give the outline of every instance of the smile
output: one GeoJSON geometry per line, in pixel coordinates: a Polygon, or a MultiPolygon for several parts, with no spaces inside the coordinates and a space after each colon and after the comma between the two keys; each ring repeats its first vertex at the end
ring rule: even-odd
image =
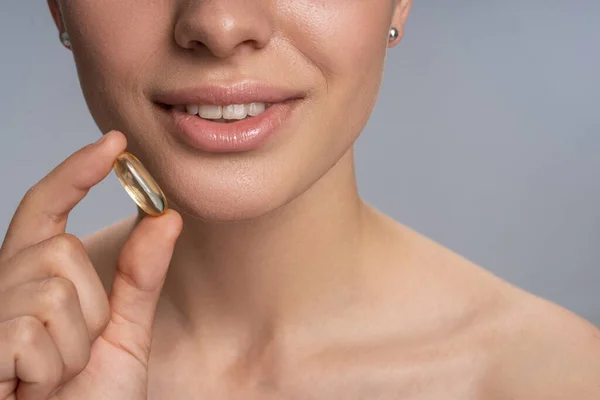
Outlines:
{"type": "Polygon", "coordinates": [[[249,118],[258,116],[265,112],[271,105],[270,103],[251,103],[247,104],[217,105],[200,105],[196,104],[178,105],[174,106],[175,109],[181,112],[186,112],[190,115],[196,115],[200,118],[213,121],[213,122],[228,123],[249,118]]]}
{"type": "Polygon", "coordinates": [[[268,139],[276,134],[293,113],[297,106],[305,96],[303,92],[271,86],[261,83],[244,81],[240,83],[220,86],[216,85],[199,87],[157,94],[153,99],[160,107],[162,113],[168,113],[167,130],[177,139],[196,149],[211,153],[238,152],[254,150],[265,144],[268,139]]]}

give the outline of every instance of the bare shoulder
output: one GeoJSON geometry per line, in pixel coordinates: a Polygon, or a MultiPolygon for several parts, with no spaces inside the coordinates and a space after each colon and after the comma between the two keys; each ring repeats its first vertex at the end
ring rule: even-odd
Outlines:
{"type": "Polygon", "coordinates": [[[486,398],[492,400],[600,400],[600,331],[594,325],[572,312],[552,302],[525,291],[481,269],[477,271],[465,261],[464,277],[456,281],[469,283],[463,287],[476,287],[472,292],[480,305],[476,314],[480,317],[473,319],[473,332],[482,332],[488,346],[488,373],[484,375],[486,398]]]}
{"type": "Polygon", "coordinates": [[[552,302],[522,290],[484,271],[468,273],[457,282],[469,282],[465,287],[478,287],[471,292],[479,305],[471,326],[465,330],[475,333],[472,337],[477,343],[480,338],[486,347],[473,346],[472,351],[485,353],[483,368],[487,370],[482,376],[481,388],[485,398],[491,400],[600,400],[600,331],[594,325],[570,311],[552,302]]]}
{"type": "Polygon", "coordinates": [[[132,216],[104,228],[82,239],[85,248],[107,292],[109,291],[113,278],[121,248],[129,236],[136,223],[136,216],[132,216]]]}
{"type": "Polygon", "coordinates": [[[504,319],[503,336],[498,342],[490,371],[491,383],[490,389],[494,399],[535,400],[567,399],[590,400],[600,399],[600,332],[595,326],[560,306],[526,293],[521,293],[514,296],[509,302],[512,306],[504,319]]]}
{"type": "MultiPolygon", "coordinates": [[[[418,263],[416,282],[428,296],[418,299],[417,304],[427,304],[428,314],[436,321],[450,321],[450,323],[428,325],[439,327],[442,339],[436,341],[436,348],[445,348],[452,344],[452,351],[448,350],[447,354],[460,354],[470,361],[458,372],[464,377],[474,377],[471,388],[480,394],[475,397],[491,400],[600,400],[600,331],[594,325],[562,307],[512,285],[459,255],[404,226],[402,236],[410,239],[416,256],[410,258],[418,263]]],[[[446,389],[457,381],[443,382],[446,389]]],[[[439,357],[435,363],[441,364],[439,357]]]]}

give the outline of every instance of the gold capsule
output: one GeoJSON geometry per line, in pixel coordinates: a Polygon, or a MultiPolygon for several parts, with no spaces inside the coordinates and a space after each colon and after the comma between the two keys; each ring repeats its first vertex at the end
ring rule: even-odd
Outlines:
{"type": "Polygon", "coordinates": [[[168,205],[166,197],[161,189],[141,162],[133,154],[126,152],[122,152],[118,157],[114,163],[113,168],[120,182],[130,196],[141,209],[146,213],[152,216],[159,216],[166,212],[168,205]]]}

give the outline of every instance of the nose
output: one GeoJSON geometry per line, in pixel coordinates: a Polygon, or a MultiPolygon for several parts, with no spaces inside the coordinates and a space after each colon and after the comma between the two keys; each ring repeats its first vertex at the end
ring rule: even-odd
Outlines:
{"type": "Polygon", "coordinates": [[[175,22],[174,34],[176,43],[184,49],[197,50],[208,49],[215,57],[224,58],[231,56],[243,48],[263,48],[271,39],[273,32],[272,14],[269,9],[271,0],[183,0],[178,10],[175,22]]]}

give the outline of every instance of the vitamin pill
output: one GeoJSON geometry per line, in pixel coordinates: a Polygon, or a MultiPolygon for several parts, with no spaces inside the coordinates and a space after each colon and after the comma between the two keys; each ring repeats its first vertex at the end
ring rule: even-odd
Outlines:
{"type": "Polygon", "coordinates": [[[146,213],[152,216],[158,216],[166,212],[168,205],[166,197],[161,189],[141,162],[133,154],[126,152],[119,155],[114,164],[113,168],[120,182],[130,196],[141,209],[146,213]]]}

